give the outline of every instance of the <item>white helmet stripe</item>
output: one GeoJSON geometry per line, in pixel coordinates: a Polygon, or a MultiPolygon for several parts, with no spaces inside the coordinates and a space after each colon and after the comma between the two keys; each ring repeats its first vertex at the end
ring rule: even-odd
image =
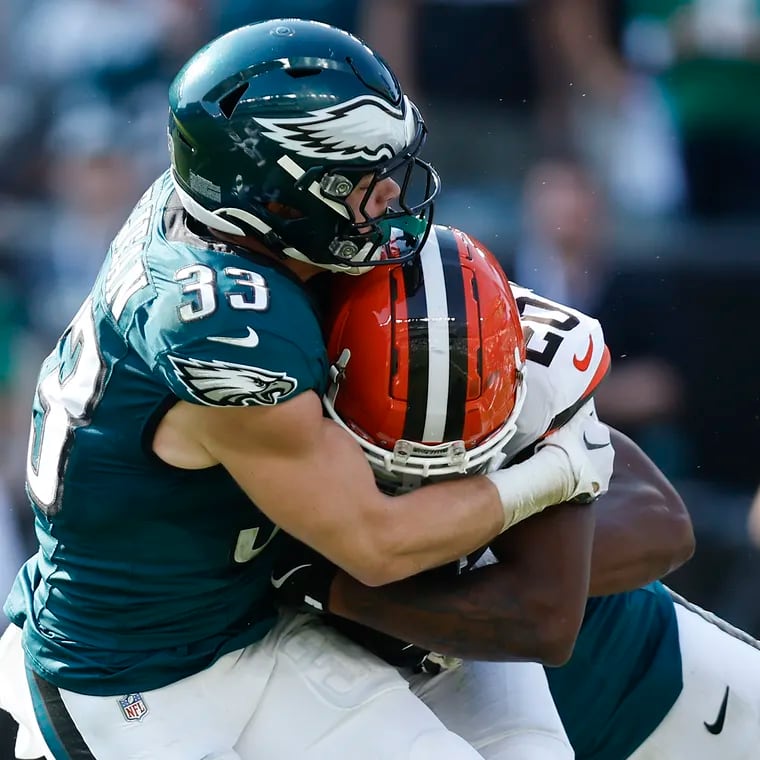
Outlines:
{"type": "Polygon", "coordinates": [[[429,236],[428,240],[421,253],[420,261],[422,266],[425,298],[427,304],[428,364],[427,404],[422,439],[427,443],[435,443],[444,441],[448,401],[450,362],[449,327],[449,315],[443,265],[436,229],[429,236]]]}
{"type": "MultiPolygon", "coordinates": [[[[313,181],[308,188],[309,192],[342,216],[348,218],[349,214],[345,206],[341,203],[332,200],[324,196],[321,191],[319,184],[313,181]]],[[[278,159],[277,163],[289,174],[295,179],[299,180],[305,172],[296,162],[287,155],[283,155],[278,159]]]]}

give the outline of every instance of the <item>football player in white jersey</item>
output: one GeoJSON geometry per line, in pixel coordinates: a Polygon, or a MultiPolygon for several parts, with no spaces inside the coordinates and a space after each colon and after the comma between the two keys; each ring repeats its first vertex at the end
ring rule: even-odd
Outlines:
{"type": "MultiPolygon", "coordinates": [[[[613,431],[617,459],[609,493],[593,506],[596,522],[585,616],[572,654],[562,667],[546,669],[550,690],[577,756],[586,760],[747,760],[758,757],[760,741],[760,645],[749,636],[686,601],[655,580],[688,557],[693,547],[689,524],[678,496],[660,473],[632,443],[613,431]]],[[[358,437],[380,482],[401,489],[478,465],[469,435],[489,410],[483,388],[498,380],[488,357],[488,323],[501,316],[484,310],[457,318],[455,298],[436,314],[431,309],[429,279],[435,275],[429,244],[421,257],[423,286],[406,273],[402,290],[381,282],[382,274],[362,282],[362,291],[347,294],[342,309],[374,298],[379,332],[352,333],[338,311],[330,338],[331,356],[339,362],[327,403],[330,413],[358,437]],[[402,382],[407,361],[429,377],[426,394],[414,398],[420,387],[402,382]],[[383,385],[391,389],[386,402],[365,391],[374,373],[375,395],[383,385]],[[425,424],[422,436],[408,419],[414,404],[425,424]],[[443,315],[447,328],[436,338],[430,325],[443,315]],[[456,397],[456,374],[460,371],[468,386],[456,397]],[[389,292],[387,311],[379,307],[379,291],[389,292]],[[465,349],[468,342],[482,346],[474,353],[465,349]],[[437,422],[438,438],[429,436],[437,422]],[[389,371],[380,370],[387,358],[389,371]]],[[[587,316],[513,285],[527,342],[526,397],[516,423],[517,430],[504,447],[506,462],[518,458],[578,407],[589,419],[578,431],[591,451],[606,452],[610,434],[596,419],[587,399],[608,363],[598,323],[587,316]]],[[[500,565],[487,565],[468,575],[429,577],[426,584],[410,581],[369,594],[339,577],[329,597],[330,610],[393,633],[406,628],[407,639],[453,652],[465,650],[452,619],[452,609],[481,621],[485,639],[505,617],[496,593],[490,596],[477,576],[489,571],[496,586],[500,565]],[[424,616],[435,629],[422,632],[424,616]]],[[[501,757],[517,734],[533,734],[548,722],[545,708],[534,710],[535,679],[507,710],[487,710],[495,702],[494,685],[510,677],[509,665],[471,662],[450,669],[451,658],[424,656],[410,682],[449,727],[463,735],[486,757],[501,757]]],[[[527,550],[536,552],[532,574],[547,584],[564,579],[547,577],[546,566],[556,568],[556,558],[540,548],[575,553],[584,549],[570,531],[563,542],[551,543],[552,535],[577,523],[582,506],[573,514],[559,510],[527,521],[490,545],[494,554],[506,567],[527,550]]],[[[436,227],[438,266],[453,283],[457,268],[444,260],[452,235],[476,270],[491,253],[468,237],[436,227]]],[[[421,653],[338,621],[338,626],[397,663],[412,662],[421,653]]],[[[488,294],[480,293],[481,308],[489,304],[488,294]]],[[[496,588],[509,599],[512,587],[496,588]]]]}
{"type": "MultiPolygon", "coordinates": [[[[554,429],[575,437],[596,458],[598,471],[611,470],[613,455],[608,429],[595,418],[591,396],[610,364],[601,329],[594,319],[520,291],[515,299],[502,270],[487,251],[457,230],[435,226],[417,264],[371,274],[333,294],[327,347],[334,363],[333,382],[324,402],[329,414],[358,438],[383,488],[395,492],[417,486],[426,478],[454,477],[464,472],[490,470],[520,455],[554,429]],[[527,317],[521,325],[518,309],[527,317]]],[[[415,692],[486,757],[572,758],[572,748],[563,745],[542,670],[533,663],[487,664],[481,660],[507,659],[534,660],[556,666],[568,660],[583,617],[592,566],[591,591],[632,589],[682,562],[691,551],[691,530],[681,502],[668,486],[642,494],[630,472],[624,468],[616,485],[632,512],[640,512],[663,537],[643,555],[644,536],[635,542],[617,518],[601,524],[598,532],[608,546],[627,538],[627,545],[605,553],[594,545],[594,512],[581,504],[557,508],[548,539],[543,523],[529,520],[516,527],[513,545],[500,547],[502,563],[457,575],[476,558],[463,559],[457,569],[441,568],[431,576],[380,589],[367,596],[349,579],[312,563],[309,590],[302,585],[306,555],[276,569],[275,579],[283,598],[341,614],[434,650],[466,656],[465,664],[432,677],[429,673],[448,663],[444,656],[427,656],[420,648],[399,646],[335,617],[338,627],[397,664],[417,666],[421,672],[406,671],[415,692]]],[[[620,436],[624,467],[652,467],[633,444],[620,436]]]]}

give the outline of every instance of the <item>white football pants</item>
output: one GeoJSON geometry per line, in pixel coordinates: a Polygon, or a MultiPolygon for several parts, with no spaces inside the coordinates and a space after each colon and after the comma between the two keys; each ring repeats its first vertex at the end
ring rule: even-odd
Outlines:
{"type": "Polygon", "coordinates": [[[543,667],[535,663],[467,662],[455,670],[445,670],[435,676],[420,674],[408,676],[412,690],[429,706],[448,728],[463,737],[488,760],[573,760],[574,754],[551,696],[543,667]]]}
{"type": "Polygon", "coordinates": [[[628,760],[756,760],[760,757],[760,644],[715,616],[687,602],[674,594],[683,670],[683,690],[674,705],[657,728],[628,760]]]}
{"type": "MultiPolygon", "coordinates": [[[[447,729],[428,707],[412,694],[405,679],[394,669],[352,643],[313,616],[285,616],[262,641],[222,657],[208,669],[173,684],[137,695],[129,706],[120,704],[124,696],[92,697],[49,686],[60,701],[54,724],[59,729],[54,739],[78,757],[100,760],[349,760],[474,760],[481,757],[464,739],[447,729]]],[[[19,629],[10,625],[0,641],[0,705],[21,724],[16,753],[19,758],[45,757],[58,760],[45,744],[37,724],[25,672],[19,629]]]]}

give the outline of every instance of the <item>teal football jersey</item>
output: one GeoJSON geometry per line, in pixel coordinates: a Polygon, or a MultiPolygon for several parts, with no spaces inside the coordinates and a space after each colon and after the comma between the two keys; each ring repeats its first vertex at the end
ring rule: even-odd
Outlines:
{"type": "Polygon", "coordinates": [[[657,582],[640,589],[622,594],[589,599],[583,624],[571,659],[563,667],[546,669],[551,692],[578,760],[620,760],[629,756],[655,729],[676,701],[683,687],[681,660],[677,623],[673,601],[663,585],[657,582]]]}
{"type": "Polygon", "coordinates": [[[273,625],[275,614],[270,591],[270,568],[278,543],[278,529],[255,507],[221,466],[190,471],[169,466],[152,453],[151,440],[163,413],[178,400],[213,406],[273,405],[307,391],[324,393],[328,364],[319,318],[302,284],[277,262],[221,243],[186,218],[167,172],[146,192],[113,242],[92,291],[42,367],[33,405],[26,487],[35,512],[39,550],[21,570],[4,608],[9,618],[23,629],[28,662],[42,677],[63,688],[90,695],[112,695],[156,688],[201,670],[223,654],[260,639],[273,625]]]}

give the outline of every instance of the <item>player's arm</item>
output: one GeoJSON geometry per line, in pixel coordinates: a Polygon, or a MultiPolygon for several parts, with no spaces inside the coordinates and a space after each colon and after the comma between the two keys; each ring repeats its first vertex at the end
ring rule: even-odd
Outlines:
{"type": "MultiPolygon", "coordinates": [[[[535,552],[524,551],[505,558],[500,565],[474,570],[459,576],[437,572],[377,589],[368,589],[349,577],[335,572],[324,559],[298,546],[283,555],[273,580],[282,602],[328,611],[384,633],[442,653],[471,658],[500,660],[527,659],[558,665],[569,657],[581,623],[587,594],[593,527],[592,512],[585,506],[576,504],[565,507],[551,507],[568,527],[551,536],[554,542],[541,543],[535,552]]],[[[569,448],[581,442],[587,430],[600,426],[589,402],[563,428],[545,438],[538,453],[524,463],[512,465],[502,472],[516,471],[545,451],[561,445],[569,448]]],[[[608,437],[603,451],[598,451],[593,462],[597,472],[604,472],[603,490],[612,469],[613,452],[608,437]]],[[[528,542],[536,530],[532,518],[508,530],[528,542]]],[[[414,494],[435,493],[443,484],[420,487],[414,494]]],[[[540,481],[544,473],[534,470],[531,477],[540,481]]],[[[407,497],[394,497],[397,504],[407,497]]]]}
{"type": "MultiPolygon", "coordinates": [[[[686,561],[693,553],[694,539],[690,518],[681,498],[663,474],[636,443],[618,431],[610,429],[610,437],[615,449],[614,469],[608,492],[593,505],[595,524],[589,588],[589,596],[606,595],[631,590],[663,577],[686,561]]],[[[543,540],[552,543],[567,530],[567,524],[562,519],[547,512],[540,520],[527,522],[540,527],[532,545],[515,532],[497,537],[490,545],[501,561],[529,551],[538,551],[543,540]]]]}
{"type": "Polygon", "coordinates": [[[594,504],[596,523],[591,565],[590,595],[600,596],[634,589],[665,576],[687,561],[694,552],[694,535],[690,516],[680,496],[661,471],[635,442],[618,431],[610,430],[615,450],[615,466],[609,490],[606,495],[594,504]]]}
{"type": "Polygon", "coordinates": [[[379,588],[369,589],[341,572],[336,576],[331,588],[329,608],[333,613],[435,652],[475,660],[530,660],[553,666],[561,665],[570,657],[582,620],[587,597],[591,548],[593,540],[593,514],[589,505],[559,505],[512,528],[506,534],[526,550],[505,555],[500,562],[479,567],[444,581],[440,573],[433,572],[379,588]],[[545,518],[551,518],[551,530],[544,527],[545,518]]]}
{"type": "Polygon", "coordinates": [[[437,484],[400,497],[388,497],[378,490],[370,468],[358,444],[336,424],[323,417],[321,403],[316,394],[308,390],[290,400],[270,406],[212,407],[180,402],[165,418],[180,438],[194,440],[208,455],[208,463],[220,462],[254,502],[276,524],[370,587],[388,583],[452,561],[487,543],[507,527],[555,502],[573,497],[580,487],[590,489],[594,475],[586,473],[584,454],[580,450],[571,455],[560,446],[548,446],[522,465],[490,476],[437,484]]]}
{"type": "Polygon", "coordinates": [[[379,589],[368,589],[340,573],[332,583],[329,611],[432,650],[462,657],[489,659],[532,659],[551,665],[561,664],[569,656],[582,619],[587,595],[635,588],[671,570],[690,556],[693,544],[690,521],[680,498],[660,471],[632,440],[612,430],[610,439],[615,446],[615,469],[608,493],[588,508],[577,505],[559,505],[522,523],[496,538],[490,545],[501,561],[442,583],[440,574],[429,574],[379,589]]]}
{"type": "Polygon", "coordinates": [[[330,611],[444,654],[485,659],[534,659],[549,665],[560,665],[569,657],[583,614],[587,595],[610,594],[639,587],[670,572],[690,557],[694,546],[690,519],[680,497],[659,469],[633,441],[617,431],[610,430],[615,452],[614,471],[608,492],[588,508],[575,505],[560,505],[537,515],[495,538],[490,544],[500,563],[473,570],[442,585],[439,576],[429,575],[378,589],[367,589],[341,574],[334,581],[330,598],[330,611]]]}

